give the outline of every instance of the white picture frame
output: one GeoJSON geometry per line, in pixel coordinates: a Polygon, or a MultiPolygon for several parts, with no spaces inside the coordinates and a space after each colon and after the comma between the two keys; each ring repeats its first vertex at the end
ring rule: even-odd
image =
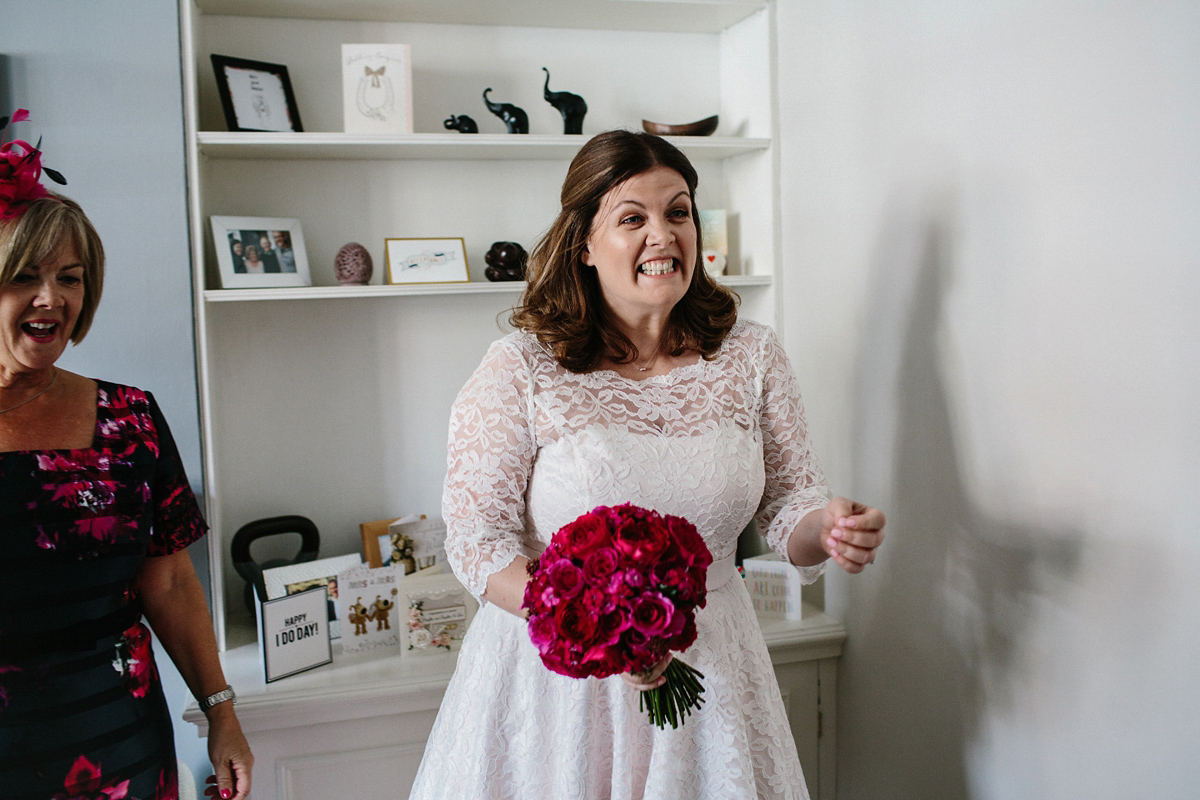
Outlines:
{"type": "Polygon", "coordinates": [[[412,65],[411,46],[407,44],[342,44],[344,127],[346,133],[387,134],[413,134],[412,65]]]}
{"type": "Polygon", "coordinates": [[[268,600],[299,593],[323,584],[326,588],[330,637],[336,639],[341,637],[338,609],[338,575],[344,570],[362,563],[360,555],[355,553],[264,570],[263,575],[268,600]]]}
{"type": "Polygon", "coordinates": [[[220,277],[221,288],[226,289],[312,286],[309,265],[300,220],[293,218],[212,216],[210,220],[220,277]],[[258,266],[251,266],[251,253],[258,266]]]}
{"type": "Polygon", "coordinates": [[[417,238],[387,238],[385,244],[387,267],[387,279],[390,284],[469,283],[470,278],[464,239],[458,238],[425,239],[417,238]]]}

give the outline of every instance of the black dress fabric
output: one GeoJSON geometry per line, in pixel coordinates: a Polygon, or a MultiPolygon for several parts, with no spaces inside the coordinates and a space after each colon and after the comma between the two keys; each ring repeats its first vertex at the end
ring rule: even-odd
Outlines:
{"type": "Polygon", "coordinates": [[[78,450],[0,452],[0,797],[4,800],[138,800],[178,798],[172,727],[135,584],[143,559],[175,553],[201,537],[207,530],[166,423],[151,395],[135,388],[98,381],[96,429],[92,447],[78,450]]]}

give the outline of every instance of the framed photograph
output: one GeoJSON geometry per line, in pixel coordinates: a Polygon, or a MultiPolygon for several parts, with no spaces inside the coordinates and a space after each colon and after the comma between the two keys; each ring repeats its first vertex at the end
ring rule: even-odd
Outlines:
{"type": "Polygon", "coordinates": [[[470,280],[464,241],[460,238],[428,239],[390,238],[385,240],[388,280],[390,284],[412,284],[466,282],[470,280]]]}
{"type": "Polygon", "coordinates": [[[212,54],[211,59],[228,129],[234,131],[303,132],[298,110],[286,66],[220,55],[212,54]]]}
{"type": "Polygon", "coordinates": [[[222,288],[256,288],[310,286],[311,281],[307,256],[300,220],[289,218],[244,217],[212,216],[211,223],[222,288]]]}
{"type": "Polygon", "coordinates": [[[359,524],[362,541],[364,562],[372,568],[377,568],[404,562],[406,569],[402,574],[408,574],[417,571],[416,563],[412,558],[412,541],[393,537],[389,530],[390,526],[397,523],[411,523],[425,519],[424,515],[414,514],[403,517],[372,521],[359,524]]]}
{"type": "Polygon", "coordinates": [[[406,44],[342,44],[344,130],[349,133],[378,133],[413,134],[411,45],[406,44]]]}
{"type": "Polygon", "coordinates": [[[402,660],[419,660],[442,653],[458,650],[478,607],[477,600],[450,574],[439,574],[426,576],[411,576],[398,583],[400,624],[401,628],[400,647],[402,660]]]}
{"type": "Polygon", "coordinates": [[[338,574],[348,568],[361,564],[361,558],[356,554],[339,556],[264,570],[263,575],[268,600],[299,593],[313,588],[324,587],[326,594],[330,637],[335,639],[341,636],[338,612],[338,574]]]}

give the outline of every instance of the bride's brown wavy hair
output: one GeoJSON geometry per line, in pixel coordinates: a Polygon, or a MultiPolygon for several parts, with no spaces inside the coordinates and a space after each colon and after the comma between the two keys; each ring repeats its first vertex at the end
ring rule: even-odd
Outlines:
{"type": "Polygon", "coordinates": [[[697,233],[696,259],[689,288],[670,314],[664,342],[673,356],[692,349],[711,359],[736,321],[738,296],[714,281],[703,268],[700,256],[702,246],[699,214],[695,201],[698,174],[683,153],[664,139],[647,133],[615,130],[596,135],[582,147],[571,163],[561,191],[561,210],[549,230],[538,242],[530,255],[527,288],[509,320],[514,327],[535,334],[564,368],[581,374],[596,369],[606,354],[618,363],[629,363],[637,357],[633,343],[609,320],[595,268],[584,265],[582,258],[593,221],[607,192],[631,178],[660,165],[678,172],[686,182],[692,202],[692,215],[697,233]]]}

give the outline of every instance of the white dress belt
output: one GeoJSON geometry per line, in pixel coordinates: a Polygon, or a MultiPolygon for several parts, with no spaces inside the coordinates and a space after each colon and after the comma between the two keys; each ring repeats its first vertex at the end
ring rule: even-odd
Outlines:
{"type": "Polygon", "coordinates": [[[729,581],[737,572],[735,561],[736,553],[711,563],[707,571],[706,586],[708,592],[719,588],[729,581]]]}

